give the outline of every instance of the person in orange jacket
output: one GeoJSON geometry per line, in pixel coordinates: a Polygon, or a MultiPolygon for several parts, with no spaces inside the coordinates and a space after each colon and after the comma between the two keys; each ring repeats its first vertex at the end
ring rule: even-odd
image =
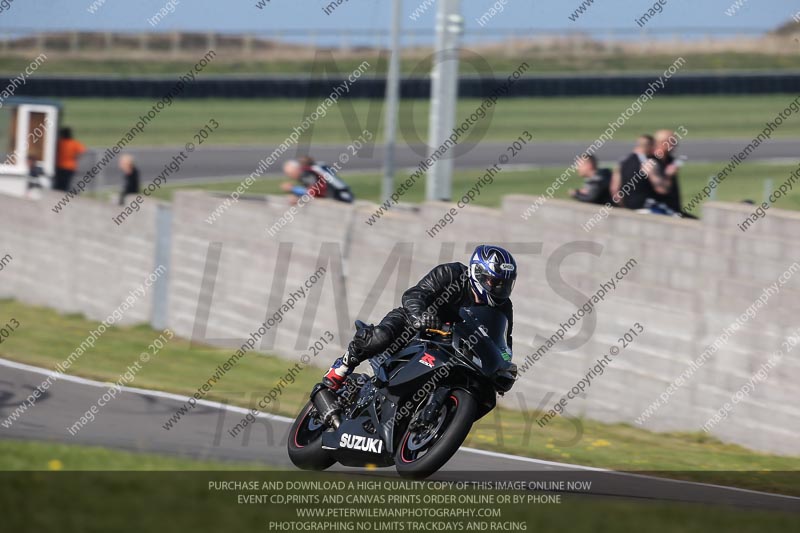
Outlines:
{"type": "Polygon", "coordinates": [[[70,127],[62,127],[59,132],[59,138],[57,148],[57,155],[55,181],[53,188],[57,190],[68,191],[73,177],[78,166],[78,160],[87,150],[83,144],[73,138],[72,131],[70,127]]]}

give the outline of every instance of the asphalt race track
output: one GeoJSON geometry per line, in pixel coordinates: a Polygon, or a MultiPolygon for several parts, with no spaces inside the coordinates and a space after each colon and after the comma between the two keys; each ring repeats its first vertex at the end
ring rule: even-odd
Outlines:
{"type": "MultiPolygon", "coordinates": [[[[276,147],[270,146],[237,147],[215,146],[201,147],[190,153],[177,174],[168,178],[168,182],[217,181],[222,178],[239,180],[253,172],[258,166],[260,160],[268,156],[276,147]]],[[[582,142],[535,142],[514,158],[514,165],[563,166],[567,168],[590,143],[582,142]]],[[[678,152],[693,161],[727,161],[732,155],[741,151],[750,141],[746,140],[682,140],[678,152]]],[[[169,147],[130,149],[141,172],[143,185],[161,172],[184,147],[169,147]]],[[[456,168],[479,169],[495,162],[506,151],[507,143],[482,143],[469,150],[462,146],[455,162],[456,168]]],[[[785,159],[795,163],[798,140],[775,140],[760,146],[747,161],[764,161],[785,159]]],[[[380,171],[383,159],[383,145],[376,145],[370,155],[365,148],[341,166],[341,173],[345,178],[348,172],[380,171]]],[[[416,168],[425,153],[423,148],[398,144],[396,151],[396,166],[400,169],[416,168]]],[[[598,153],[600,161],[617,161],[630,152],[633,143],[614,141],[606,144],[598,153]]],[[[345,146],[319,145],[309,151],[318,160],[333,163],[343,154],[352,154],[345,146]]],[[[102,188],[120,189],[122,178],[114,160],[104,172],[102,188]]],[[[83,157],[78,177],[92,165],[92,157],[83,157]]],[[[267,170],[266,174],[277,175],[282,171],[280,162],[267,170]]],[[[288,151],[285,159],[297,156],[297,150],[293,148],[288,151]]]]}
{"type": "MultiPolygon", "coordinates": [[[[178,395],[125,387],[117,397],[100,410],[94,422],[88,424],[73,437],[67,430],[109,388],[108,384],[62,375],[37,402],[8,428],[0,426],[0,438],[63,442],[176,455],[199,459],[252,462],[292,468],[285,450],[286,435],[291,422],[288,418],[262,414],[248,439],[230,437],[226,432],[245,415],[246,409],[201,401],[168,432],[161,426],[187,399],[178,395]]],[[[684,501],[778,510],[800,511],[800,498],[768,494],[760,492],[614,472],[466,448],[462,448],[434,479],[480,481],[491,479],[542,479],[558,475],[592,481],[591,496],[596,497],[624,497],[642,501],[659,500],[684,501]]],[[[43,369],[0,359],[0,422],[5,419],[51,372],[43,369]]],[[[395,476],[394,469],[380,469],[375,471],[359,471],[364,475],[395,476]]]]}

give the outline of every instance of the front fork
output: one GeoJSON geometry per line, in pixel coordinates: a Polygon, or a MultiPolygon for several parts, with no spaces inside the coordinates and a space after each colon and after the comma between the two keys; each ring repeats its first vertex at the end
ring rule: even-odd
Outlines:
{"type": "Polygon", "coordinates": [[[412,428],[421,426],[424,427],[429,427],[436,423],[441,407],[449,395],[451,390],[449,387],[439,387],[434,393],[431,400],[416,419],[411,422],[412,428]]]}

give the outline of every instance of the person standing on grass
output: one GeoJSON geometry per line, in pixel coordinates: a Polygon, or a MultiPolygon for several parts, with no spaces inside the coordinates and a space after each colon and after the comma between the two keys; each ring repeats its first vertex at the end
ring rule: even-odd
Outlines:
{"type": "Polygon", "coordinates": [[[135,166],[133,156],[127,153],[120,156],[118,165],[123,173],[123,187],[119,199],[119,205],[124,205],[125,196],[131,194],[139,194],[140,190],[140,182],[139,169],[135,166]]]}
{"type": "Polygon", "coordinates": [[[54,189],[66,192],[70,188],[72,179],[78,167],[78,160],[87,150],[83,144],[73,138],[72,128],[64,127],[59,130],[59,136],[57,148],[57,155],[56,170],[54,184],[54,189]]]}
{"type": "Polygon", "coordinates": [[[44,189],[44,173],[38,162],[37,156],[33,154],[29,154],[27,157],[28,167],[28,178],[26,190],[26,196],[33,197],[35,189],[44,189]]]}

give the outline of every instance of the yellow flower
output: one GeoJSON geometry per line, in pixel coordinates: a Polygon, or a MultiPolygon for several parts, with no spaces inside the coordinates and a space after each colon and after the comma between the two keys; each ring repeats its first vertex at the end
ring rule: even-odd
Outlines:
{"type": "Polygon", "coordinates": [[[62,470],[63,466],[62,462],[61,461],[57,459],[53,459],[48,462],[48,466],[49,470],[57,471],[62,470]]]}
{"type": "Polygon", "coordinates": [[[609,446],[612,444],[610,442],[604,439],[598,439],[592,442],[592,446],[599,447],[604,447],[609,446]]]}
{"type": "Polygon", "coordinates": [[[570,454],[568,453],[561,453],[561,456],[565,458],[569,458],[570,456],[570,454]]]}
{"type": "Polygon", "coordinates": [[[552,449],[556,447],[553,444],[549,443],[546,444],[546,445],[546,448],[552,449]]]}

